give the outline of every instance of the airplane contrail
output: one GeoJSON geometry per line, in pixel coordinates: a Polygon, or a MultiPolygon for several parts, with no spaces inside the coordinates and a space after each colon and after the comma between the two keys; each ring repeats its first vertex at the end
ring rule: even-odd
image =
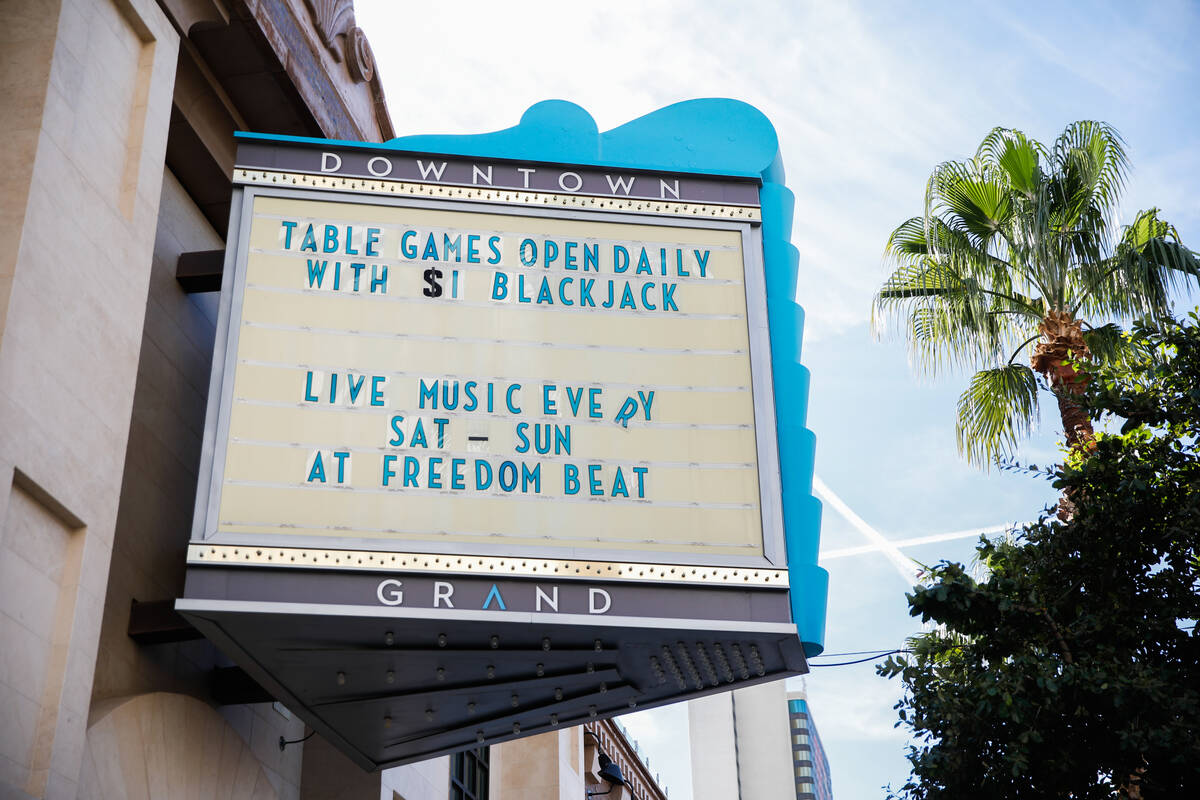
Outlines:
{"type": "MultiPolygon", "coordinates": [[[[985,528],[974,528],[901,540],[889,540],[898,548],[902,548],[919,545],[960,539],[977,537],[981,535],[1004,533],[1020,525],[998,525],[985,528]]],[[[877,551],[879,547],[875,544],[870,544],[820,552],[820,560],[825,560],[851,556],[877,551]]]]}
{"type": "Polygon", "coordinates": [[[904,555],[900,548],[1006,532],[1020,526],[1020,523],[968,529],[901,540],[892,540],[887,538],[858,515],[818,477],[814,475],[813,482],[814,494],[826,505],[834,510],[869,540],[871,544],[822,551],[819,556],[820,561],[876,552],[883,554],[892,564],[904,580],[911,584],[917,581],[918,566],[914,560],[904,555]]]}
{"type": "Polygon", "coordinates": [[[876,549],[888,558],[904,580],[911,585],[916,583],[918,568],[913,560],[903,555],[894,542],[890,541],[859,516],[815,474],[813,480],[813,491],[821,501],[836,511],[856,529],[871,541],[876,549]]]}

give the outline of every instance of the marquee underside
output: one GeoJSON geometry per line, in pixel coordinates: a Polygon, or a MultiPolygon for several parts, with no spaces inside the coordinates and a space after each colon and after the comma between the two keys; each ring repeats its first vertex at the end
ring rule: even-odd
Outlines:
{"type": "MultiPolygon", "coordinates": [[[[472,610],[454,611],[191,597],[178,602],[180,612],[263,687],[366,770],[387,767],[680,700],[807,672],[808,668],[793,624],[665,619],[472,610]]],[[[787,604],[786,591],[762,590],[757,605],[787,604]]],[[[744,591],[729,591],[734,607],[744,601],[744,591]]]]}

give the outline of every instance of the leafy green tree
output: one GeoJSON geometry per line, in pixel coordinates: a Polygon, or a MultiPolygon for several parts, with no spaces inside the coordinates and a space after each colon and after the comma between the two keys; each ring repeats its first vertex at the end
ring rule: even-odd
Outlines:
{"type": "Polygon", "coordinates": [[[1116,323],[1138,317],[1160,319],[1170,314],[1170,289],[1200,281],[1200,259],[1180,242],[1176,229],[1152,209],[1138,213],[1130,225],[1120,230],[1115,220],[1128,162],[1120,134],[1103,123],[1073,122],[1049,148],[1015,130],[996,128],[984,139],[972,160],[941,163],[928,179],[924,213],[901,224],[890,236],[885,250],[896,268],[874,297],[872,319],[877,333],[891,320],[905,329],[916,368],[932,374],[947,368],[976,370],[958,404],[958,447],[971,463],[990,465],[997,456],[1008,455],[1038,420],[1039,374],[1057,402],[1067,442],[1072,447],[1088,446],[1093,428],[1076,397],[1086,383],[1071,362],[1089,357],[1104,363],[1119,354],[1121,330],[1116,323]]]}
{"type": "Polygon", "coordinates": [[[1074,516],[1067,522],[1044,518],[1007,541],[982,541],[977,550],[983,578],[957,562],[938,563],[908,598],[911,612],[931,627],[913,639],[908,653],[881,664],[879,674],[900,678],[906,692],[897,707],[901,721],[915,736],[909,754],[913,776],[898,794],[908,800],[1019,798],[1200,798],[1200,532],[1200,320],[1194,313],[1186,324],[1138,325],[1127,343],[1126,365],[1085,365],[1094,377],[1079,398],[1081,407],[1095,418],[1111,417],[1120,432],[1096,434],[1094,450],[1069,453],[1066,466],[1043,471],[1077,500],[1074,516]]]}

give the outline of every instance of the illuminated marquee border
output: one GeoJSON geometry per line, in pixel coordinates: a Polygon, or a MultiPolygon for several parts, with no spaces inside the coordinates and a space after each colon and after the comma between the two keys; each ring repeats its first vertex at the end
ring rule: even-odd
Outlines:
{"type": "Polygon", "coordinates": [[[620,198],[446,185],[355,177],[317,175],[306,173],[237,168],[232,175],[235,184],[309,188],[361,193],[498,203],[504,204],[648,214],[760,222],[761,214],[758,208],[747,206],[647,200],[643,198],[620,198]]]}
{"type": "Polygon", "coordinates": [[[659,583],[696,583],[762,587],[781,587],[787,585],[787,571],[782,569],[752,568],[730,568],[694,565],[602,562],[524,557],[509,558],[488,556],[392,552],[388,551],[255,546],[191,543],[188,549],[188,564],[265,566],[316,569],[396,571],[430,573],[482,574],[496,576],[541,576],[560,579],[643,581],[659,583]]]}

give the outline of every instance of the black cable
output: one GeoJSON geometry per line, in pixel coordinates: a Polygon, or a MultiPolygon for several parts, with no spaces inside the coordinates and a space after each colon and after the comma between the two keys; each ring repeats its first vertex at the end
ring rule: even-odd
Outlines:
{"type": "MultiPolygon", "coordinates": [[[[836,653],[824,653],[809,658],[809,667],[830,667],[852,665],[876,660],[888,656],[908,652],[907,648],[906,649],[880,650],[851,651],[836,653]],[[813,663],[813,659],[851,656],[853,655],[865,655],[865,658],[850,661],[830,663],[813,663]]],[[[1195,629],[1198,625],[1180,626],[1180,631],[1189,631],[1195,629]]]]}
{"type": "Polygon", "coordinates": [[[823,653],[817,656],[810,657],[812,658],[817,658],[840,657],[858,655],[866,655],[878,653],[889,653],[894,651],[886,649],[875,649],[877,650],[852,651],[837,653],[823,653]]]}
{"type": "Polygon", "coordinates": [[[301,743],[306,741],[314,735],[316,731],[314,729],[301,739],[293,740],[287,740],[282,736],[279,737],[279,747],[280,751],[283,751],[287,745],[301,743]]]}
{"type": "Polygon", "coordinates": [[[899,649],[885,652],[865,658],[851,661],[819,664],[811,663],[808,665],[813,668],[822,667],[832,667],[856,664],[874,661],[887,656],[907,652],[907,650],[899,649]]]}

